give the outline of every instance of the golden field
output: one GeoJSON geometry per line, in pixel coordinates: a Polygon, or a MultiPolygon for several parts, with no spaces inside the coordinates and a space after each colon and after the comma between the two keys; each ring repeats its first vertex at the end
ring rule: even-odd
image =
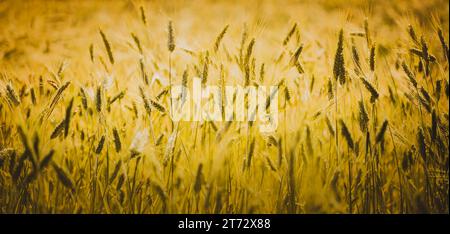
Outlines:
{"type": "Polygon", "coordinates": [[[448,41],[449,2],[440,0],[382,1],[269,1],[234,1],[0,1],[0,213],[412,213],[449,213],[449,59],[448,41]],[[171,86],[177,84],[191,86],[194,77],[200,77],[205,85],[279,85],[278,100],[267,100],[279,104],[278,127],[275,133],[263,134],[258,130],[257,123],[242,121],[185,121],[173,122],[169,115],[171,86]]]}

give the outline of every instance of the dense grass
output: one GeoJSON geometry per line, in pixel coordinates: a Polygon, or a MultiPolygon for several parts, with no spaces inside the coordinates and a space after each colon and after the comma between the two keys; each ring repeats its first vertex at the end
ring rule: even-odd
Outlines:
{"type": "Polygon", "coordinates": [[[0,3],[0,213],[448,213],[449,113],[448,1],[428,1],[286,1],[282,4],[275,1],[194,1],[146,2],[96,1],[68,2],[32,1],[22,2],[4,1],[0,3]],[[206,85],[280,85],[278,130],[272,134],[261,134],[255,122],[174,122],[169,118],[171,84],[184,84],[191,88],[193,77],[201,77],[206,85]]]}

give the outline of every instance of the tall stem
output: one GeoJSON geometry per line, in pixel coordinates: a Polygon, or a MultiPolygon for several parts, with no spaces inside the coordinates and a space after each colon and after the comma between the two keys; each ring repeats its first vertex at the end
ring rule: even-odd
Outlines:
{"type": "Polygon", "coordinates": [[[352,214],[352,205],[353,207],[352,198],[352,178],[351,157],[350,152],[351,151],[347,150],[348,154],[348,173],[349,183],[348,187],[349,193],[349,213],[352,214]]]}
{"type": "Polygon", "coordinates": [[[335,129],[335,134],[336,152],[336,159],[337,165],[339,162],[339,152],[338,133],[338,81],[336,78],[335,87],[335,129]]]}
{"type": "Polygon", "coordinates": [[[285,97],[284,103],[285,107],[284,118],[284,151],[285,157],[287,156],[286,153],[287,153],[286,149],[287,151],[287,101],[285,97]]]}
{"type": "MultiPolygon", "coordinates": [[[[172,84],[171,67],[172,53],[169,53],[169,90],[170,98],[169,96],[170,104],[169,111],[170,111],[169,115],[171,115],[173,113],[172,106],[172,84]]],[[[171,132],[172,132],[174,128],[173,121],[170,117],[171,127],[171,132]]]]}

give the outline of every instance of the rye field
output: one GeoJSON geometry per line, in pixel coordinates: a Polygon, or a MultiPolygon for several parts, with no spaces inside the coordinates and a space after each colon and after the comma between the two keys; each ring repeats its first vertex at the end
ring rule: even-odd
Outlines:
{"type": "MultiPolygon", "coordinates": [[[[122,214],[203,213],[384,213],[449,213],[449,2],[441,0],[419,1],[312,0],[174,1],[6,1],[0,3],[0,213],[118,213],[122,214]],[[226,100],[236,101],[236,96],[226,98],[225,87],[277,87],[277,93],[267,96],[264,108],[277,107],[276,128],[270,132],[259,131],[263,120],[173,120],[173,105],[181,96],[172,95],[174,85],[185,87],[192,93],[195,79],[201,80],[201,87],[216,86],[220,93],[219,107],[223,115],[226,100]]],[[[245,93],[243,105],[249,109],[249,94],[245,93]]],[[[202,103],[214,98],[202,95],[202,103]]]]}

